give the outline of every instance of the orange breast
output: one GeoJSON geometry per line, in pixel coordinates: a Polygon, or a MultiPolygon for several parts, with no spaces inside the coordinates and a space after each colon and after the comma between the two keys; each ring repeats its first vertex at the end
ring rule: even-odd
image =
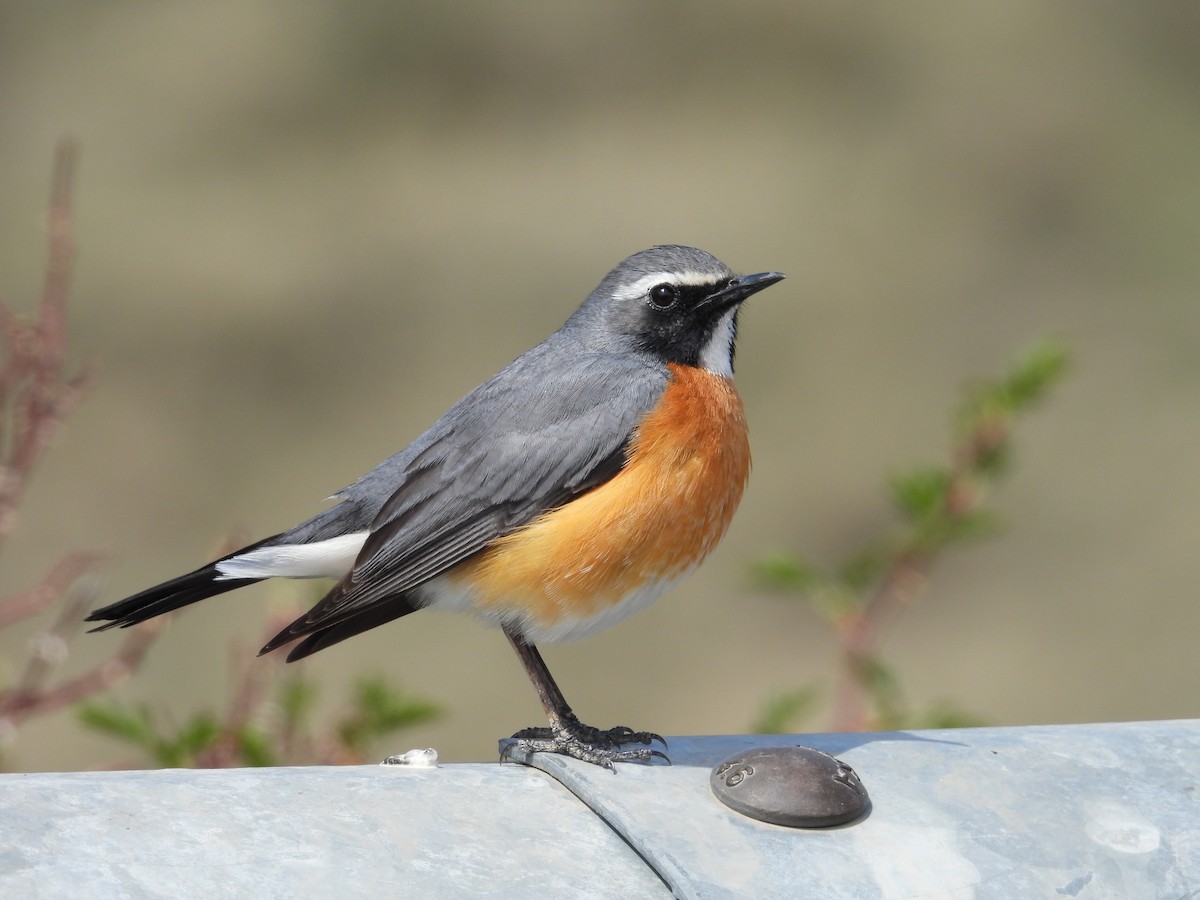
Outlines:
{"type": "Polygon", "coordinates": [[[700,562],[724,535],[743,493],[750,466],[748,435],[741,401],[731,381],[696,368],[671,365],[672,378],[657,408],[648,415],[632,440],[627,466],[609,481],[501,539],[454,571],[453,580],[470,588],[477,612],[488,616],[517,617],[549,629],[561,620],[594,617],[638,592],[680,576],[700,562]]]}

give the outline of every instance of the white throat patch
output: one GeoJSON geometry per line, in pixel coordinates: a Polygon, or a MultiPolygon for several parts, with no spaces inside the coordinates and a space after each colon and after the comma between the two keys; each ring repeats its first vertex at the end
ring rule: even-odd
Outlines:
{"type": "Polygon", "coordinates": [[[700,350],[698,362],[700,367],[723,378],[733,379],[733,346],[735,334],[734,319],[737,312],[737,306],[725,312],[716,323],[708,340],[700,350]]]}

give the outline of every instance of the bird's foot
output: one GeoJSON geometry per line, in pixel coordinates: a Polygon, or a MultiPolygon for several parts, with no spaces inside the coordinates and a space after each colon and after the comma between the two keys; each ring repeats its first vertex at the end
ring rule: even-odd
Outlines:
{"type": "Polygon", "coordinates": [[[549,752],[568,756],[615,771],[614,763],[631,761],[650,762],[657,758],[671,762],[664,752],[648,747],[656,741],[667,749],[666,740],[656,733],[635,731],[623,726],[602,730],[582,723],[573,718],[556,725],[523,729],[513,735],[512,739],[502,744],[501,761],[535,752],[549,752]],[[648,745],[641,747],[626,747],[631,744],[648,745]]]}

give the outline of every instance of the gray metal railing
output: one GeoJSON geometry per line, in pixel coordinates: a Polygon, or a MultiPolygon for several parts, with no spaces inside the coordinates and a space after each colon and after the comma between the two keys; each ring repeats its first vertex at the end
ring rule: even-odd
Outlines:
{"type": "Polygon", "coordinates": [[[0,775],[0,896],[9,897],[559,897],[789,897],[1200,898],[1200,720],[1120,724],[990,728],[863,734],[671,738],[672,766],[619,765],[616,774],[561,757],[534,756],[535,768],[509,764],[450,764],[434,769],[371,767],[0,775]],[[713,799],[708,776],[715,762],[748,747],[801,743],[835,754],[857,770],[872,797],[870,812],[853,824],[826,830],[793,830],[744,818],[713,799]]]}

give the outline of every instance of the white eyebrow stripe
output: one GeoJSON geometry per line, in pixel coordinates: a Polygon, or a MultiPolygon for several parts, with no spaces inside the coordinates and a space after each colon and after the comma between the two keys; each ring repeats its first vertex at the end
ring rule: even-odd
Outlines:
{"type": "Polygon", "coordinates": [[[663,271],[646,275],[634,282],[616,296],[621,299],[632,300],[643,296],[655,285],[665,283],[687,286],[716,285],[719,276],[711,272],[699,272],[693,271],[675,272],[663,271]]]}

